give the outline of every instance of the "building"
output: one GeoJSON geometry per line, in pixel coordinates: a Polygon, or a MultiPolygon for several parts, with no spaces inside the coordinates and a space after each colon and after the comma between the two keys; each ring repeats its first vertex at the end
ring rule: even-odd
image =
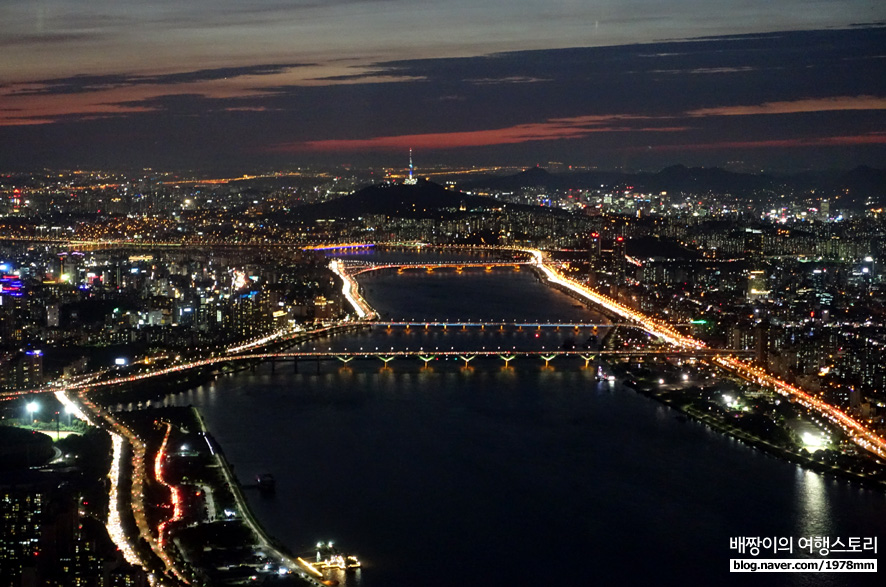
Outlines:
{"type": "Polygon", "coordinates": [[[43,475],[29,471],[4,474],[0,481],[0,585],[25,586],[38,585],[37,568],[41,558],[44,513],[49,487],[43,475]]]}
{"type": "Polygon", "coordinates": [[[746,297],[750,301],[761,299],[766,299],[770,294],[768,287],[766,271],[760,270],[751,270],[748,276],[747,289],[747,293],[746,297]]]}
{"type": "MultiPolygon", "coordinates": [[[[101,587],[108,584],[106,558],[113,560],[112,546],[101,523],[85,516],[80,511],[80,499],[57,474],[26,470],[17,470],[0,474],[0,584],[4,587],[61,586],[68,587],[101,587]]],[[[134,577],[145,574],[140,571],[134,577]]]]}

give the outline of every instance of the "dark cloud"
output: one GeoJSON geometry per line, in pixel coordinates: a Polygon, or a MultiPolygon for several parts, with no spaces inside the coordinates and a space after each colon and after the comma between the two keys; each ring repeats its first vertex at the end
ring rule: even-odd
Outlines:
{"type": "Polygon", "coordinates": [[[75,42],[91,41],[96,39],[100,36],[96,33],[84,32],[72,32],[60,33],[54,32],[52,33],[11,35],[4,37],[0,37],[0,48],[11,48],[17,46],[46,45],[64,45],[75,42]]]}
{"type": "MultiPolygon", "coordinates": [[[[619,46],[503,53],[478,57],[387,62],[329,79],[326,85],[264,87],[254,95],[218,98],[195,94],[161,96],[115,104],[135,112],[112,113],[97,120],[95,113],[63,118],[52,124],[0,128],[0,163],[46,165],[85,163],[168,166],[223,165],[324,161],[390,162],[390,149],[400,150],[414,141],[426,159],[463,162],[528,162],[557,160],[596,165],[718,164],[739,156],[766,166],[882,164],[886,157],[886,108],[886,59],[881,58],[886,41],[886,28],[861,29],[795,32],[619,46]]],[[[224,68],[153,77],[102,76],[56,80],[56,90],[97,87],[103,84],[171,84],[233,76],[273,74],[299,65],[270,64],[246,68],[224,68]]]]}
{"type": "Polygon", "coordinates": [[[10,95],[29,96],[75,94],[101,91],[115,88],[151,85],[170,85],[186,83],[210,81],[245,76],[257,76],[279,74],[294,68],[312,65],[307,63],[292,63],[288,64],[268,64],[251,66],[204,69],[186,72],[157,75],[140,75],[122,74],[100,75],[81,75],[62,78],[43,80],[29,84],[24,87],[0,86],[0,89],[11,88],[10,95]]]}
{"type": "Polygon", "coordinates": [[[513,84],[536,83],[553,81],[549,78],[526,77],[522,76],[511,76],[509,77],[492,78],[470,79],[463,80],[466,82],[479,85],[492,84],[513,84]]]}

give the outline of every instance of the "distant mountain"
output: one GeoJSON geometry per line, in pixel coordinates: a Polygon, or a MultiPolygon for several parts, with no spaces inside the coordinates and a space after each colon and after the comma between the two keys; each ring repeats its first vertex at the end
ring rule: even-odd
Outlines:
{"type": "Polygon", "coordinates": [[[465,185],[465,189],[492,189],[514,191],[523,188],[540,187],[559,190],[574,189],[594,189],[602,186],[613,187],[631,187],[652,191],[674,191],[683,192],[716,191],[720,192],[749,191],[770,188],[779,182],[771,176],[734,173],[718,168],[688,168],[682,165],[676,165],[664,169],[657,173],[629,173],[598,171],[561,174],[553,174],[541,168],[532,168],[515,175],[494,177],[476,180],[465,185]]]}
{"type": "Polygon", "coordinates": [[[720,168],[688,168],[682,165],[676,165],[664,169],[643,179],[638,178],[638,183],[644,183],[647,189],[652,191],[687,192],[747,193],[759,190],[772,189],[780,182],[771,176],[731,172],[720,168]]]}
{"type": "Polygon", "coordinates": [[[376,214],[391,216],[420,218],[437,217],[446,212],[457,211],[462,208],[468,211],[490,210],[494,208],[523,208],[535,210],[540,208],[503,203],[490,197],[475,196],[456,191],[449,190],[438,184],[421,179],[416,185],[391,184],[379,184],[364,188],[350,195],[327,202],[296,208],[295,213],[304,218],[352,218],[376,214]]]}
{"type": "MultiPolygon", "coordinates": [[[[654,193],[665,191],[671,193],[718,193],[749,197],[769,193],[783,194],[792,190],[800,193],[814,189],[827,197],[832,193],[837,207],[847,208],[886,203],[886,171],[867,167],[859,167],[847,172],[821,172],[782,176],[730,172],[720,168],[691,168],[677,164],[655,173],[589,172],[554,174],[536,166],[514,175],[477,179],[464,185],[462,189],[469,191],[495,190],[508,191],[538,187],[549,190],[594,189],[604,188],[615,190],[631,188],[654,193]]],[[[380,214],[393,217],[432,218],[460,211],[484,211],[496,209],[522,210],[546,214],[564,214],[563,210],[501,202],[494,198],[450,190],[436,183],[421,180],[415,185],[393,184],[377,184],[359,190],[353,194],[323,203],[298,207],[292,213],[302,219],[349,218],[380,214]]]]}
{"type": "Polygon", "coordinates": [[[867,199],[872,199],[874,203],[886,204],[886,170],[872,168],[867,166],[860,166],[840,176],[837,181],[836,190],[843,190],[847,193],[849,200],[856,204],[863,205],[867,199]]]}
{"type": "Polygon", "coordinates": [[[719,168],[691,168],[681,165],[675,165],[654,173],[629,173],[600,171],[553,174],[541,168],[532,168],[514,175],[480,178],[464,184],[463,189],[471,191],[484,189],[507,191],[516,191],[523,188],[541,187],[549,190],[594,189],[604,187],[608,189],[624,189],[630,187],[647,192],[694,193],[705,193],[709,192],[748,196],[768,192],[821,190],[835,195],[849,193],[844,198],[845,205],[862,205],[869,200],[882,204],[886,203],[886,171],[867,167],[859,167],[847,172],[832,171],[808,172],[792,175],[779,176],[764,174],[737,173],[719,168]]]}
{"type": "Polygon", "coordinates": [[[468,188],[476,183],[477,184],[489,189],[494,189],[502,191],[511,191],[526,187],[543,187],[547,189],[563,189],[565,184],[564,179],[554,175],[542,168],[538,167],[534,167],[523,171],[517,174],[509,176],[491,176],[485,180],[481,180],[467,184],[468,188]]]}
{"type": "Polygon", "coordinates": [[[524,188],[538,187],[551,190],[588,189],[604,184],[609,185],[628,181],[628,175],[617,172],[591,172],[560,174],[555,175],[540,167],[533,167],[514,175],[506,176],[490,176],[473,180],[464,184],[463,189],[467,190],[488,189],[503,191],[514,191],[524,188]]]}

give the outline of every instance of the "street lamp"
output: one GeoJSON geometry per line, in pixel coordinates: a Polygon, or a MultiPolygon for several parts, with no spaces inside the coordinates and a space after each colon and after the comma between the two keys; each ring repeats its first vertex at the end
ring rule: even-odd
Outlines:
{"type": "Polygon", "coordinates": [[[27,403],[26,408],[29,418],[29,424],[33,419],[33,414],[39,410],[39,405],[36,401],[32,401],[27,403]]]}
{"type": "Polygon", "coordinates": [[[66,405],[64,409],[64,411],[67,415],[68,416],[67,421],[67,425],[70,426],[71,424],[71,415],[75,413],[76,408],[74,406],[70,405],[66,405]]]}

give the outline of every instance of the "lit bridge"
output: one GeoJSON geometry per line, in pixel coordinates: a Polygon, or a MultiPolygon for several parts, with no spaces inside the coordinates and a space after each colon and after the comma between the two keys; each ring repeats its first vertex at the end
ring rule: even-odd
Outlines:
{"type": "Polygon", "coordinates": [[[753,355],[754,351],[722,349],[657,349],[608,350],[573,350],[563,349],[521,350],[516,349],[476,350],[424,350],[370,350],[350,351],[346,350],[308,351],[243,355],[221,358],[220,361],[240,360],[279,361],[306,359],[311,360],[338,360],[345,364],[355,359],[378,359],[386,364],[397,358],[417,358],[426,364],[438,358],[463,360],[466,365],[476,358],[500,358],[507,366],[514,358],[538,358],[544,361],[546,366],[555,358],[566,357],[575,357],[585,360],[585,366],[598,358],[641,357],[709,358],[727,355],[753,355]]]}
{"type": "Polygon", "coordinates": [[[532,329],[539,330],[543,328],[566,329],[576,330],[590,328],[609,328],[617,326],[631,327],[643,330],[642,326],[632,323],[599,323],[577,322],[528,322],[480,321],[443,321],[439,320],[421,321],[381,321],[365,321],[361,323],[367,326],[377,326],[386,328],[399,327],[407,329],[416,328],[428,329],[433,328],[440,328],[444,329],[453,328],[477,328],[484,329],[489,328],[502,330],[509,329],[532,329]]]}
{"type": "Polygon", "coordinates": [[[415,350],[385,350],[376,348],[356,351],[347,350],[305,351],[221,355],[175,365],[146,372],[99,381],[93,380],[78,384],[30,391],[36,393],[64,389],[69,391],[102,388],[200,368],[234,362],[251,362],[255,365],[269,361],[273,367],[278,362],[292,361],[296,369],[300,360],[316,361],[319,368],[319,362],[337,360],[345,364],[357,359],[381,360],[386,366],[395,359],[406,359],[415,358],[425,363],[440,359],[454,359],[463,361],[467,367],[476,358],[501,359],[507,367],[515,358],[538,358],[547,366],[556,358],[577,358],[583,360],[586,367],[599,358],[637,357],[680,358],[720,358],[752,354],[753,351],[722,349],[659,349],[605,350],[596,351],[588,350],[547,349],[535,350],[502,349],[460,350],[421,349],[415,350]]]}
{"type": "Polygon", "coordinates": [[[466,261],[461,262],[455,261],[444,261],[433,263],[422,262],[418,263],[394,263],[372,264],[346,264],[349,275],[354,276],[369,272],[390,269],[396,269],[398,273],[411,269],[423,269],[427,272],[432,272],[436,269],[454,269],[459,272],[469,268],[482,268],[488,272],[497,267],[510,267],[519,271],[521,266],[532,264],[528,261],[511,260],[507,261],[474,262],[466,261]]]}

